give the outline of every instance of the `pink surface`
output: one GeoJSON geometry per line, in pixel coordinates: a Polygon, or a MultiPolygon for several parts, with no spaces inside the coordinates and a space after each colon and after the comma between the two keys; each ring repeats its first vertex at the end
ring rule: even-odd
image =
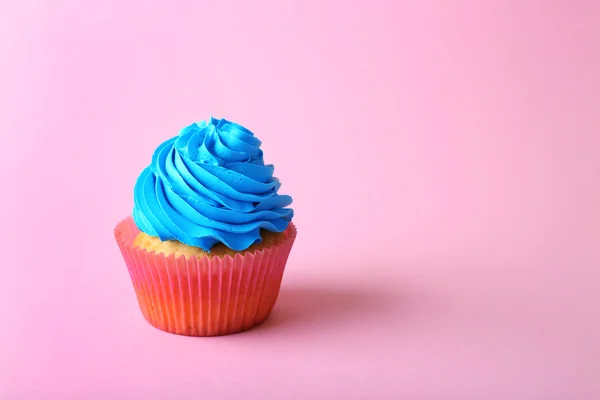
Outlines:
{"type": "Polygon", "coordinates": [[[3,255],[0,272],[0,399],[336,399],[600,399],[600,58],[600,3],[591,1],[471,2],[330,1],[174,2],[142,1],[56,1],[3,3],[0,15],[0,182],[0,241],[3,255]],[[299,233],[273,314],[261,327],[236,336],[204,339],[173,336],[151,328],[140,313],[124,261],[113,238],[113,226],[131,211],[133,182],[157,145],[187,123],[212,115],[246,124],[263,140],[266,157],[294,198],[299,233]]]}

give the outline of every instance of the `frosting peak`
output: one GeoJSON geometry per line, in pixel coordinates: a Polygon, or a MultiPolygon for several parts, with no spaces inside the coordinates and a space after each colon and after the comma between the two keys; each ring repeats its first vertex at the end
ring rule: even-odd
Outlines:
{"type": "Polygon", "coordinates": [[[264,164],[261,142],[252,132],[242,126],[224,119],[216,119],[211,117],[209,121],[195,123],[181,130],[179,135],[164,142],[153,153],[151,165],[143,170],[135,185],[133,217],[139,229],[152,236],[157,236],[162,240],[175,240],[209,251],[214,244],[221,242],[233,250],[241,251],[261,241],[260,228],[275,232],[284,232],[293,216],[293,209],[287,208],[293,200],[290,196],[277,194],[281,183],[273,176],[274,166],[264,164]]]}

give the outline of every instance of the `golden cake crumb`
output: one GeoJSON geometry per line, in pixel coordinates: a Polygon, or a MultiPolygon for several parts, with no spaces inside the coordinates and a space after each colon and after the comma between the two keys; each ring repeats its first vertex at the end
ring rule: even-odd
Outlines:
{"type": "Polygon", "coordinates": [[[157,237],[151,236],[141,231],[136,237],[133,243],[133,247],[138,247],[149,252],[153,251],[157,254],[163,253],[166,256],[173,254],[177,257],[184,255],[187,257],[213,257],[217,256],[222,257],[227,254],[233,257],[238,253],[243,254],[247,252],[252,252],[269,247],[279,242],[285,237],[285,233],[273,232],[261,230],[262,243],[253,245],[248,249],[241,251],[236,251],[229,248],[222,243],[218,243],[214,245],[209,253],[198,247],[190,246],[175,240],[162,241],[157,237]]]}

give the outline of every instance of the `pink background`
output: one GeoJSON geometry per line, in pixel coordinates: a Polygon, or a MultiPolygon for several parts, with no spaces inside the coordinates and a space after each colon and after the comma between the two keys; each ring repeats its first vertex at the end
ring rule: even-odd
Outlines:
{"type": "Polygon", "coordinates": [[[337,1],[84,1],[14,1],[2,4],[0,16],[0,116],[0,241],[3,255],[0,272],[0,398],[5,399],[585,399],[600,399],[600,5],[592,1],[467,2],[337,1]],[[133,183],[156,146],[186,124],[212,115],[234,120],[251,128],[263,141],[267,161],[275,164],[285,192],[294,195],[299,233],[275,311],[265,325],[241,335],[203,339],[172,336],[150,327],[142,318],[122,259],[112,236],[114,225],[131,212],[133,183]]]}

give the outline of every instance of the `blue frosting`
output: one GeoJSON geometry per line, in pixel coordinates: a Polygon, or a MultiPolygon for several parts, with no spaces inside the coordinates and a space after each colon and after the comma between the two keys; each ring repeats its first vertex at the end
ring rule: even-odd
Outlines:
{"type": "Polygon", "coordinates": [[[135,185],[133,217],[138,228],[149,235],[158,237],[162,240],[176,240],[208,251],[220,241],[233,250],[241,251],[261,241],[260,230],[264,229],[275,232],[284,232],[293,216],[293,209],[287,208],[293,200],[290,196],[277,194],[281,183],[273,176],[274,166],[264,164],[261,142],[247,128],[223,119],[216,119],[211,117],[210,121],[195,123],[181,130],[179,135],[164,142],[154,152],[151,165],[143,170],[135,185]]]}

